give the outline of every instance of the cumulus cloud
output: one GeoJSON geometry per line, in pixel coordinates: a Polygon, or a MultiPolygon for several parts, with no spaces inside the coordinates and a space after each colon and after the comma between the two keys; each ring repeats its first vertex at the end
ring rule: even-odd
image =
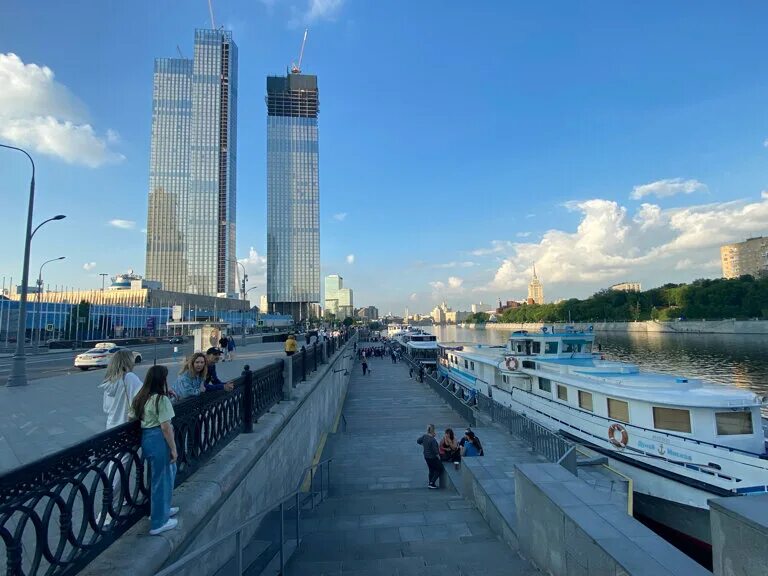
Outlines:
{"type": "Polygon", "coordinates": [[[127,230],[134,229],[137,223],[134,221],[119,219],[113,219],[109,221],[109,225],[116,228],[123,229],[127,230]]]}
{"type": "Polygon", "coordinates": [[[679,194],[689,194],[707,189],[706,185],[694,179],[683,180],[682,178],[675,178],[671,179],[663,179],[651,183],[635,186],[631,194],[631,199],[642,199],[643,197],[653,195],[659,197],[667,197],[679,194]]]}
{"type": "Polygon", "coordinates": [[[355,261],[355,256],[354,254],[350,254],[346,256],[346,262],[349,264],[353,264],[355,261]]]}
{"type": "Polygon", "coordinates": [[[451,262],[433,265],[433,268],[443,269],[458,268],[468,268],[473,267],[477,265],[474,261],[452,261],[451,262]]]}
{"type": "MultiPolygon", "coordinates": [[[[249,286],[254,285],[266,288],[266,282],[267,257],[258,253],[254,247],[250,247],[248,256],[237,260],[242,264],[245,268],[248,279],[249,286]]],[[[238,265],[238,278],[242,271],[238,265]]]]}
{"type": "Polygon", "coordinates": [[[765,139],[763,142],[763,147],[764,147],[768,148],[768,139],[765,139]]]}
{"type": "Polygon", "coordinates": [[[56,81],[54,73],[49,67],[24,63],[15,53],[0,54],[0,106],[0,137],[14,145],[30,148],[36,152],[60,158],[68,163],[96,167],[109,163],[118,162],[124,159],[122,155],[113,151],[112,146],[120,139],[116,133],[110,129],[100,136],[88,122],[86,107],[64,86],[56,81]]]}
{"type": "Polygon", "coordinates": [[[761,194],[759,200],[712,203],[665,210],[654,204],[644,204],[632,215],[614,200],[594,199],[576,203],[572,207],[581,213],[581,221],[574,232],[554,229],[546,231],[538,242],[521,242],[504,245],[497,240],[489,250],[503,259],[489,284],[477,287],[477,291],[497,291],[523,288],[528,282],[533,262],[544,285],[562,284],[569,292],[576,283],[587,284],[596,289],[630,277],[643,279],[646,285],[659,285],[669,280],[669,271],[689,271],[691,275],[716,273],[719,268],[719,246],[765,232],[765,224],[768,220],[768,194],[761,194]]]}
{"type": "Polygon", "coordinates": [[[456,276],[450,276],[446,282],[440,281],[434,281],[429,283],[433,291],[432,293],[433,299],[437,299],[445,297],[447,295],[456,295],[464,293],[464,279],[456,276]]]}
{"type": "Polygon", "coordinates": [[[481,248],[473,250],[469,253],[475,256],[484,256],[492,254],[505,252],[514,247],[515,244],[513,242],[504,240],[492,240],[490,248],[481,248]]]}
{"type": "Polygon", "coordinates": [[[344,0],[308,0],[303,8],[299,8],[293,5],[291,9],[293,16],[288,25],[295,27],[298,26],[308,26],[322,20],[335,20],[340,10],[344,3],[344,0]]]}
{"type": "Polygon", "coordinates": [[[347,216],[347,212],[340,212],[342,213],[337,213],[332,216],[332,218],[336,221],[337,221],[341,222],[345,220],[347,216]]]}
{"type": "Polygon", "coordinates": [[[415,292],[410,294],[409,299],[411,301],[416,301],[417,299],[417,292],[416,294],[415,292]]]}
{"type": "Polygon", "coordinates": [[[525,238],[530,236],[531,234],[531,232],[518,232],[517,234],[516,232],[516,237],[521,238],[525,238]]]}
{"type": "Polygon", "coordinates": [[[82,265],[84,270],[89,272],[96,268],[97,264],[96,262],[88,262],[82,265]]]}

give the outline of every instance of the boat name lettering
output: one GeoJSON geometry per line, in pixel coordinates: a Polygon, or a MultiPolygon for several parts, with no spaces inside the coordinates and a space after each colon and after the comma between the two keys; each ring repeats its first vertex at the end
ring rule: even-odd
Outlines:
{"type": "Polygon", "coordinates": [[[685,460],[690,462],[692,461],[692,457],[688,454],[679,452],[673,449],[669,448],[667,452],[670,457],[672,457],[685,460]]]}
{"type": "Polygon", "coordinates": [[[648,442],[643,440],[639,440],[638,443],[638,448],[654,451],[656,450],[656,445],[653,443],[648,442]]]}

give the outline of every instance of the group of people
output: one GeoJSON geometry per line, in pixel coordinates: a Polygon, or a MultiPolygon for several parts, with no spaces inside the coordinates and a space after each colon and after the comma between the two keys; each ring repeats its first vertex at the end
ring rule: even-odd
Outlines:
{"type": "Polygon", "coordinates": [[[133,372],[134,366],[133,354],[127,350],[119,350],[111,358],[100,388],[103,389],[103,409],[106,415],[106,428],[110,429],[132,420],[140,420],[142,432],[142,450],[144,457],[150,464],[151,536],[176,528],[178,508],[171,506],[171,498],[176,472],[177,448],[175,443],[172,422],[174,415],[173,403],[210,391],[221,390],[232,391],[235,383],[221,381],[216,372],[216,365],[222,355],[220,348],[212,347],[205,351],[192,354],[185,362],[174,384],[170,386],[168,382],[169,369],[161,364],[150,367],[143,381],[133,372]]]}
{"type": "Polygon", "coordinates": [[[219,339],[218,343],[219,345],[219,349],[222,355],[222,361],[233,360],[236,347],[235,339],[234,336],[230,336],[222,335],[219,339]]]}
{"type": "Polygon", "coordinates": [[[443,437],[439,443],[436,439],[436,432],[434,424],[429,424],[426,433],[417,439],[417,444],[422,445],[424,458],[428,468],[428,489],[439,489],[437,482],[444,471],[443,462],[453,462],[455,467],[458,467],[462,458],[484,456],[484,451],[480,439],[471,429],[467,428],[463,437],[457,443],[454,432],[450,427],[446,429],[443,437]]]}

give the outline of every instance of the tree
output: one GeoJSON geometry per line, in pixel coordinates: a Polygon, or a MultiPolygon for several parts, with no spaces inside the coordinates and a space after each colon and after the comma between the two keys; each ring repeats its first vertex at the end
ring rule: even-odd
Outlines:
{"type": "Polygon", "coordinates": [[[352,325],[354,322],[354,320],[350,317],[346,317],[343,321],[344,326],[348,327],[352,325]]]}

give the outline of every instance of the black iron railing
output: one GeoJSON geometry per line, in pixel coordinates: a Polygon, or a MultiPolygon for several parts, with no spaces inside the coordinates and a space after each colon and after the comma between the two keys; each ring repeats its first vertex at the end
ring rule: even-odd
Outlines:
{"type": "MultiPolygon", "coordinates": [[[[90,439],[0,476],[0,561],[9,576],[67,575],[76,573],[147,513],[149,492],[147,470],[141,457],[141,430],[138,422],[131,422],[97,435],[90,439]]],[[[178,452],[177,486],[240,432],[252,430],[252,423],[282,398],[283,368],[282,360],[255,372],[245,371],[232,392],[209,392],[175,405],[174,427],[178,452]]]]}

